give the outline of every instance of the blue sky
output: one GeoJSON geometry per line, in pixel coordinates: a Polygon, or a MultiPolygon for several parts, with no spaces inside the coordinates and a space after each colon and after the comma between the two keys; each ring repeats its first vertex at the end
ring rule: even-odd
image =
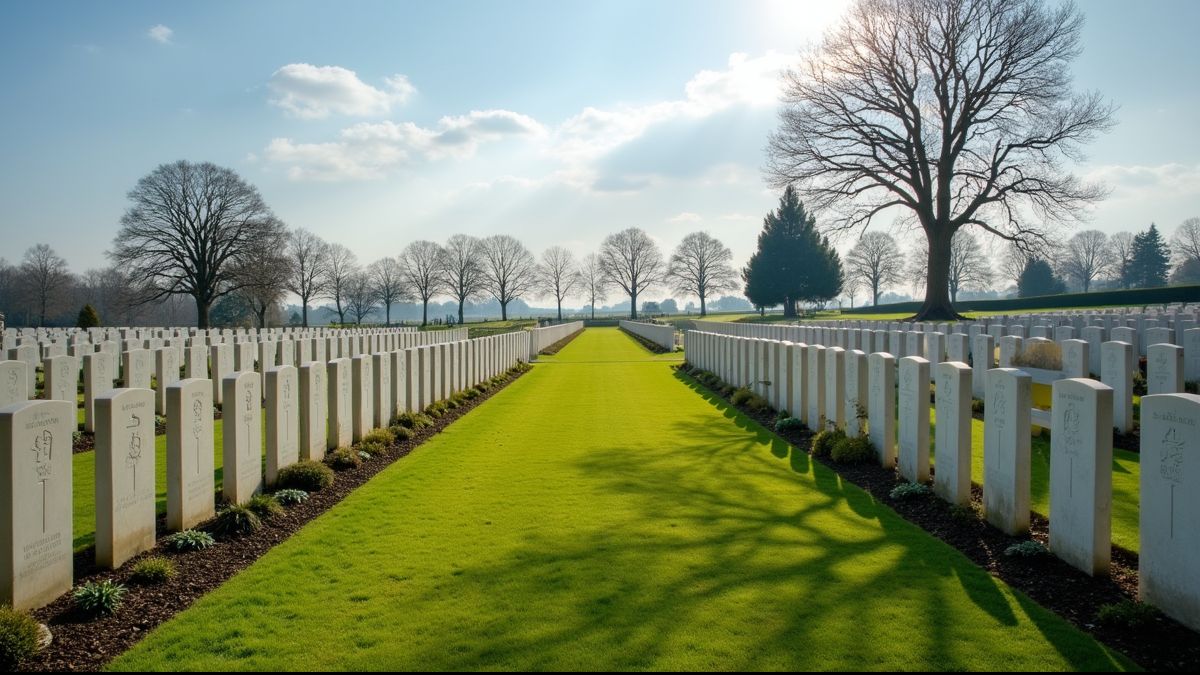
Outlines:
{"type": "MultiPolygon", "coordinates": [[[[593,251],[605,234],[634,225],[645,228],[669,251],[689,230],[706,229],[730,245],[739,264],[751,253],[762,216],[777,201],[760,174],[766,135],[774,126],[778,71],[840,15],[845,2],[348,2],[6,3],[0,29],[4,103],[0,108],[0,256],[13,262],[38,241],[50,243],[78,271],[103,265],[131,186],[158,164],[182,158],[228,165],[255,184],[283,220],[345,244],[367,263],[421,237],[442,241],[454,232],[518,234],[534,252],[561,243],[580,255],[593,251]]],[[[1074,70],[1078,88],[1099,90],[1120,106],[1118,127],[1094,144],[1078,173],[1107,182],[1113,193],[1093,214],[1092,225],[1109,233],[1157,223],[1169,233],[1185,218],[1200,213],[1200,51],[1193,47],[1200,6],[1195,1],[1137,3],[1087,0],[1083,53],[1074,70]]]]}

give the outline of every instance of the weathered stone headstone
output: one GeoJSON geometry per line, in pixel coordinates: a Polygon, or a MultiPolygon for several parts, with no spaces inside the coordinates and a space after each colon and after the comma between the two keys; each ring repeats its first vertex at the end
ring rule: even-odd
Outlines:
{"type": "MultiPolygon", "coordinates": [[[[807,416],[805,403],[806,389],[807,362],[806,357],[807,344],[800,342],[792,345],[790,358],[791,380],[792,384],[790,392],[791,399],[789,403],[789,409],[792,415],[804,422],[807,416]]],[[[724,342],[729,342],[728,338],[723,338],[724,342]]]]}
{"type": "Polygon", "coordinates": [[[1055,381],[1052,386],[1052,428],[1049,487],[1050,495],[1050,549],[1059,557],[1090,575],[1105,574],[1109,566],[1111,550],[1112,466],[1112,389],[1091,379],[1076,378],[1055,381]]]}
{"type": "Polygon", "coordinates": [[[1147,373],[1146,380],[1148,395],[1172,393],[1179,393],[1184,391],[1184,348],[1165,343],[1152,343],[1147,348],[1147,373]]]}
{"type": "Polygon", "coordinates": [[[985,396],[986,373],[995,367],[994,351],[994,337],[990,334],[979,334],[972,346],[972,364],[973,368],[972,385],[972,396],[982,400],[985,396]]]}
{"type": "Polygon", "coordinates": [[[281,469],[299,461],[299,381],[297,369],[293,366],[279,366],[266,369],[267,387],[265,398],[267,423],[266,428],[266,485],[274,485],[281,469]]]}
{"type": "Polygon", "coordinates": [[[832,347],[825,350],[825,411],[827,422],[830,428],[844,429],[846,424],[845,397],[845,350],[840,347],[832,347]]]}
{"type": "Polygon", "coordinates": [[[156,413],[165,415],[166,405],[166,392],[168,387],[180,380],[180,371],[179,352],[171,347],[154,350],[156,386],[156,413]]]}
{"type": "Polygon", "coordinates": [[[232,349],[230,345],[222,344],[210,345],[210,364],[211,378],[214,390],[214,401],[217,406],[223,406],[224,378],[234,372],[233,367],[232,349]]]}
{"type": "Polygon", "coordinates": [[[27,367],[23,362],[7,360],[0,362],[0,409],[27,400],[27,367]]]}
{"type": "Polygon", "coordinates": [[[0,408],[0,602],[16,609],[34,609],[48,604],[71,589],[73,581],[72,434],[76,424],[75,406],[67,401],[23,401],[0,408]]]}
{"type": "Polygon", "coordinates": [[[167,480],[167,527],[174,532],[188,529],[214,516],[215,469],[213,408],[211,383],[207,379],[189,378],[174,383],[166,388],[167,450],[166,458],[167,480]]]}
{"type": "Polygon", "coordinates": [[[984,438],[984,504],[987,521],[1011,536],[1023,534],[1029,529],[1030,514],[1031,390],[1032,380],[1026,372],[1010,368],[988,370],[986,388],[984,438]]]}
{"type": "Polygon", "coordinates": [[[1133,350],[1132,346],[1126,342],[1111,341],[1102,343],[1101,382],[1113,389],[1113,423],[1116,430],[1121,433],[1128,433],[1132,428],[1133,419],[1132,402],[1132,371],[1134,367],[1133,350]]]}
{"type": "Polygon", "coordinates": [[[324,458],[327,446],[328,416],[327,408],[326,363],[318,361],[313,361],[298,368],[300,433],[298,450],[300,458],[306,460],[319,461],[324,458]]]}
{"type": "Polygon", "coordinates": [[[152,353],[143,349],[126,350],[122,355],[123,363],[122,371],[124,388],[131,388],[150,389],[153,366],[152,361],[152,353]]]}
{"type": "Polygon", "coordinates": [[[239,504],[245,503],[262,488],[263,479],[262,464],[262,403],[261,379],[256,372],[235,372],[226,377],[223,384],[225,403],[223,407],[223,495],[227,501],[239,504]]]}
{"type": "Polygon", "coordinates": [[[393,352],[385,352],[372,355],[372,391],[373,427],[378,428],[384,428],[389,426],[393,414],[392,393],[393,359],[393,352]]]}
{"type": "Polygon", "coordinates": [[[923,483],[929,481],[929,397],[930,391],[929,362],[922,357],[910,356],[901,359],[899,366],[899,469],[901,476],[912,482],[923,483]]]}
{"type": "Polygon", "coordinates": [[[807,409],[807,426],[814,431],[820,431],[826,429],[826,405],[825,396],[826,392],[825,375],[826,359],[825,354],[826,348],[820,345],[809,345],[807,350],[808,366],[807,409]]]}
{"type": "Polygon", "coordinates": [[[68,401],[74,404],[77,400],[79,375],[79,363],[75,357],[62,355],[43,359],[44,379],[44,395],[46,399],[68,401]]]}
{"type": "Polygon", "coordinates": [[[208,379],[208,353],[204,345],[198,342],[195,342],[185,349],[186,354],[184,375],[186,379],[208,379]]]}
{"type": "Polygon", "coordinates": [[[1090,373],[1089,343],[1083,340],[1073,339],[1066,339],[1059,343],[1061,349],[1063,372],[1067,378],[1081,378],[1088,377],[1090,373]]]}
{"type": "Polygon", "coordinates": [[[1189,382],[1200,382],[1200,328],[1190,328],[1183,331],[1183,336],[1181,342],[1184,349],[1184,356],[1185,360],[1184,369],[1185,380],[1189,382]]]}
{"type": "Polygon", "coordinates": [[[1023,338],[1013,335],[1009,335],[1002,337],[999,343],[999,368],[1009,368],[1013,366],[1013,360],[1022,352],[1023,338]]]}
{"type": "Polygon", "coordinates": [[[37,345],[32,344],[24,344],[8,350],[8,359],[25,364],[27,371],[27,399],[33,399],[36,391],[36,371],[40,361],[37,345]]]}
{"type": "Polygon", "coordinates": [[[844,411],[846,432],[849,437],[858,437],[863,435],[866,424],[866,411],[869,394],[869,377],[867,355],[860,350],[855,349],[846,353],[845,362],[845,394],[844,411]]]}
{"type": "Polygon", "coordinates": [[[935,457],[937,470],[934,476],[934,489],[936,494],[951,504],[967,505],[971,498],[971,480],[972,440],[971,432],[972,410],[972,369],[963,362],[949,361],[937,365],[935,410],[937,422],[935,432],[935,457]]]}
{"type": "Polygon", "coordinates": [[[149,389],[122,388],[110,391],[96,398],[95,468],[96,504],[95,551],[97,565],[115,569],[137,554],[153,548],[155,539],[155,430],[154,393],[149,389]]]}
{"type": "Polygon", "coordinates": [[[895,358],[887,352],[875,352],[868,357],[869,379],[869,402],[868,406],[869,426],[869,437],[875,449],[881,465],[887,469],[895,466],[897,457],[895,427],[895,381],[895,358]]]}
{"type": "Polygon", "coordinates": [[[358,442],[372,430],[374,418],[373,407],[373,371],[371,357],[367,355],[359,355],[352,358],[352,434],[354,442],[358,442]]]}
{"type": "Polygon", "coordinates": [[[327,446],[329,450],[349,446],[353,441],[351,360],[347,358],[340,358],[328,362],[327,375],[327,412],[328,416],[327,439],[327,446]]]}
{"type": "Polygon", "coordinates": [[[1139,521],[1140,533],[1139,568],[1139,600],[1153,605],[1190,628],[1200,631],[1200,426],[1200,396],[1189,394],[1165,394],[1142,397],[1141,402],[1141,457],[1139,521]]]}

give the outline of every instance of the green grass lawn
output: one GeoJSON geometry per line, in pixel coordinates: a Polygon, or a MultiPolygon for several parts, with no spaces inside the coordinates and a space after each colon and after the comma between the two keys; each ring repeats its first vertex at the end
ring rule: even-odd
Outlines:
{"type": "MultiPolygon", "coordinates": [[[[94,544],[95,522],[95,452],[73,454],[73,544],[76,551],[94,544]]],[[[166,513],[166,435],[156,436],[156,508],[159,515],[166,513]]],[[[223,420],[215,420],[214,427],[215,486],[218,493],[221,489],[223,456],[222,448],[223,438],[223,420]]],[[[263,454],[265,467],[265,421],[264,419],[263,444],[263,454]]]]}
{"type": "Polygon", "coordinates": [[[962,555],[901,518],[670,370],[673,359],[655,358],[616,329],[590,329],[563,350],[393,466],[112,663],[112,670],[317,670],[904,669],[1113,669],[1131,664],[974,565],[962,555]]]}

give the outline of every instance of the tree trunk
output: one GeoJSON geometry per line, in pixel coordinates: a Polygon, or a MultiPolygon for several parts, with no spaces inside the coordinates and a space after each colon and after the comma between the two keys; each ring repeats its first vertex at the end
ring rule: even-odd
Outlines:
{"type": "Polygon", "coordinates": [[[422,327],[427,326],[428,322],[427,315],[428,299],[424,299],[423,304],[422,327]]]}
{"type": "Polygon", "coordinates": [[[880,292],[878,282],[872,284],[872,306],[878,306],[880,292]]]}
{"type": "Polygon", "coordinates": [[[209,314],[211,303],[211,301],[206,300],[196,297],[197,319],[197,327],[201,329],[207,329],[210,327],[209,314]]]}
{"type": "Polygon", "coordinates": [[[631,293],[631,301],[630,320],[637,320],[637,306],[636,308],[637,292],[635,291],[631,293]]]}
{"type": "Polygon", "coordinates": [[[928,240],[928,273],[926,283],[926,296],[923,304],[912,320],[919,321],[941,321],[958,320],[962,318],[954,309],[949,292],[949,277],[951,257],[951,246],[953,231],[947,227],[936,224],[925,229],[928,240]]]}
{"type": "Polygon", "coordinates": [[[459,298],[458,315],[458,321],[461,326],[464,322],[464,310],[465,298],[459,298]]]}
{"type": "Polygon", "coordinates": [[[501,321],[507,321],[507,301],[500,302],[502,313],[501,321]]]}
{"type": "Polygon", "coordinates": [[[308,319],[308,302],[307,298],[302,298],[302,324],[304,328],[309,328],[308,319]]]}
{"type": "Polygon", "coordinates": [[[563,321],[562,320],[561,298],[557,298],[557,317],[559,322],[563,321]]]}
{"type": "Polygon", "coordinates": [[[706,302],[705,297],[702,293],[699,297],[700,301],[700,317],[706,317],[706,302]]]}

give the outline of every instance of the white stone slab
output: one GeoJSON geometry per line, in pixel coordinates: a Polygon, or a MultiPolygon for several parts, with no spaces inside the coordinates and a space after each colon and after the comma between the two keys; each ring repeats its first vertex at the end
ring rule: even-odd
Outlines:
{"type": "Polygon", "coordinates": [[[154,391],[144,388],[123,388],[110,391],[96,398],[95,466],[96,505],[95,518],[95,552],[97,565],[114,570],[134,556],[153,547],[155,540],[155,411],[154,391]]]}
{"type": "Polygon", "coordinates": [[[213,517],[215,504],[215,477],[213,401],[211,384],[207,379],[187,378],[166,387],[167,451],[166,459],[167,477],[167,528],[173,531],[189,529],[213,517]]]}

